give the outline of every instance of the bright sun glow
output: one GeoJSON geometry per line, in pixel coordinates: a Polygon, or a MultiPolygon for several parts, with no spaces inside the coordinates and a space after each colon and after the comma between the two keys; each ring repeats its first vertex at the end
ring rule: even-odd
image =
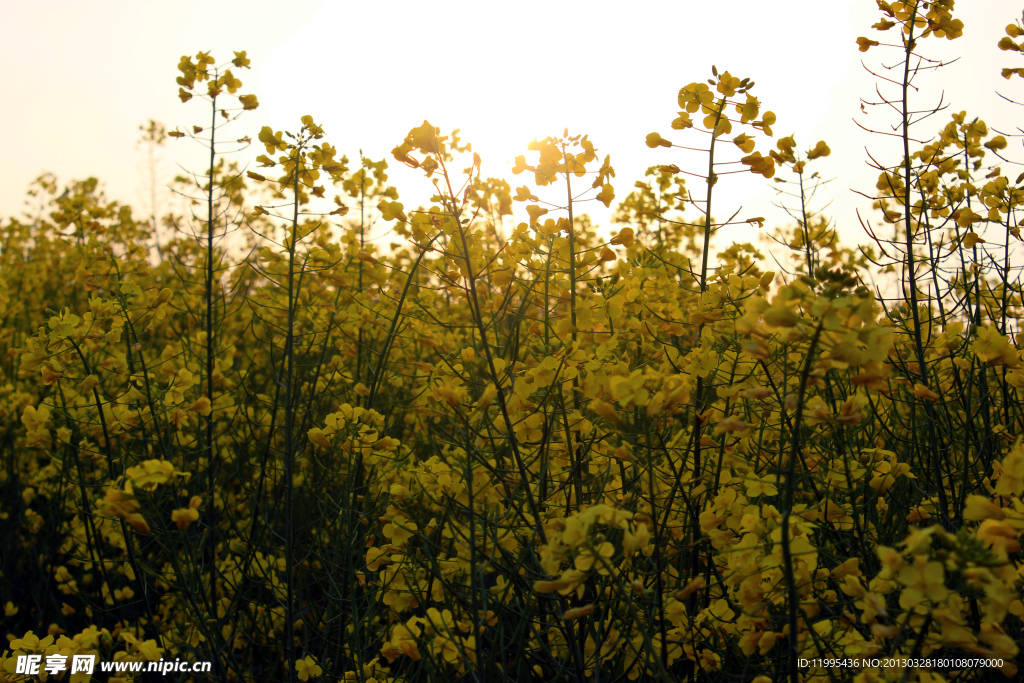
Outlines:
{"type": "MultiPolygon", "coordinates": [[[[4,63],[18,65],[0,74],[0,87],[16,105],[4,113],[10,135],[5,154],[26,161],[0,169],[0,207],[7,214],[20,212],[23,191],[35,176],[49,169],[65,180],[95,175],[105,182],[110,195],[132,204],[148,194],[136,127],[151,117],[172,127],[193,124],[194,111],[176,100],[172,83],[178,57],[203,49],[222,57],[244,48],[253,62],[244,82],[259,96],[261,108],[243,121],[250,135],[266,124],[278,129],[294,128],[302,114],[313,114],[341,152],[356,160],[360,150],[373,159],[386,158],[410,205],[427,202],[432,190],[425,180],[395,163],[389,153],[409,129],[426,119],[446,133],[456,128],[483,158],[483,173],[518,183],[510,164],[531,140],[561,133],[588,134],[601,156],[612,155],[617,200],[623,198],[650,165],[689,162],[685,151],[648,150],[643,139],[651,130],[667,133],[681,85],[709,77],[711,64],[757,81],[756,96],[778,116],[777,136],[795,133],[800,146],[826,139],[834,153],[820,167],[824,178],[840,177],[822,195],[845,238],[858,241],[863,234],[855,213],[870,214],[869,203],[851,190],[870,192],[877,174],[864,163],[865,147],[880,154],[886,148],[852,121],[861,97],[873,97],[873,78],[862,69],[855,39],[874,21],[874,2],[838,0],[829,3],[830,29],[805,32],[798,40],[781,40],[823,10],[820,0],[791,1],[781,13],[775,4],[746,0],[729,3],[728,17],[713,3],[640,2],[625,9],[534,1],[518,2],[515,10],[469,2],[346,3],[305,1],[292,3],[246,2],[135,4],[130,12],[57,0],[13,6],[18,32],[0,46],[4,63]],[[762,37],[735,38],[736,20],[762,37]]],[[[1004,56],[992,42],[1013,13],[996,3],[971,16],[958,53],[968,56],[949,67],[945,98],[954,108],[986,111],[990,122],[1012,130],[1012,108],[994,93],[1005,86],[997,71],[1004,56]]],[[[762,216],[779,225],[790,220],[778,207],[772,183],[744,174],[722,189],[720,208],[762,216]]],[[[181,166],[196,169],[202,162],[201,149],[178,142],[161,153],[164,184],[181,166]]],[[[594,203],[585,209],[606,225],[611,212],[594,203]]],[[[925,86],[920,106],[933,106],[939,97],[925,86]]],[[[862,124],[888,126],[889,119],[864,115],[862,124]]]]}

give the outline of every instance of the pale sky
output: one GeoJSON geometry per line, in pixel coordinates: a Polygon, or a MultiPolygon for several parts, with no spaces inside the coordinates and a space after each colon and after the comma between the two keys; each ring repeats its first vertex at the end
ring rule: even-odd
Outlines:
{"type": "MultiPolygon", "coordinates": [[[[752,92],[777,118],[774,140],[759,137],[757,149],[765,154],[779,137],[794,133],[801,150],[824,138],[834,153],[815,165],[825,178],[836,178],[822,193],[845,241],[865,241],[854,210],[871,216],[870,203],[850,190],[872,193],[877,173],[866,166],[865,146],[890,164],[900,160],[891,143],[859,131],[852,118],[877,127],[894,125],[893,113],[860,114],[859,99],[874,97],[874,79],[859,65],[897,62],[897,50],[857,51],[857,36],[895,42],[898,34],[869,28],[881,17],[873,0],[731,0],[727,2],[572,2],[519,0],[515,3],[297,0],[288,3],[247,0],[106,1],[36,0],[7,4],[0,48],[4,164],[0,171],[0,218],[19,214],[29,181],[48,170],[63,182],[97,175],[111,198],[135,205],[139,216],[147,215],[148,182],[137,127],[151,117],[173,128],[206,123],[208,112],[198,98],[184,105],[177,99],[176,68],[180,56],[208,50],[221,64],[245,49],[253,68],[237,71],[244,93],[256,93],[262,106],[234,125],[239,137],[264,125],[297,131],[301,114],[312,114],[341,153],[357,160],[360,147],[372,159],[386,158],[403,202],[409,208],[429,198],[430,184],[415,172],[401,170],[389,151],[426,118],[445,133],[455,127],[483,158],[483,174],[507,178],[513,188],[532,179],[511,174],[512,159],[532,140],[563,132],[589,134],[601,158],[611,154],[617,200],[624,198],[649,165],[663,163],[699,172],[700,158],[676,149],[647,149],[644,136],[655,130],[677,144],[700,146],[705,137],[670,130],[680,87],[710,77],[711,65],[757,82],[752,92]]],[[[1003,131],[1014,131],[1023,111],[1000,100],[995,91],[1024,101],[1024,80],[1002,80],[999,68],[1024,66],[1024,57],[996,48],[1005,26],[1021,16],[1021,3],[1004,0],[960,0],[954,14],[966,24],[962,39],[923,41],[924,55],[961,60],[935,74],[921,74],[913,107],[935,106],[944,89],[950,109],[921,124],[916,133],[928,139],[961,109],[1003,131]]],[[[716,187],[715,216],[722,220],[743,205],[740,217],[767,216],[765,229],[790,221],[769,203],[777,200],[771,182],[750,174],[727,175],[716,187]]],[[[202,159],[194,142],[172,140],[162,154],[165,183],[180,164],[202,172],[202,159]]],[[[593,201],[581,208],[607,227],[609,212],[593,201]]],[[[736,227],[723,241],[755,239],[752,230],[736,227]]],[[[250,161],[263,150],[254,146],[237,158],[250,161]]],[[[1007,153],[1019,159],[1019,140],[1011,140],[1007,153]]],[[[703,181],[690,179],[690,190],[703,194],[703,181]]]]}

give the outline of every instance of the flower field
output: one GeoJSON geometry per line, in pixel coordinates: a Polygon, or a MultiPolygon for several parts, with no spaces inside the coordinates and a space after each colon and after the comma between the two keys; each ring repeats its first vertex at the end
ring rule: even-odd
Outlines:
{"type": "MultiPolygon", "coordinates": [[[[0,596],[4,611],[0,681],[101,681],[99,674],[19,670],[19,657],[211,661],[212,674],[171,674],[171,680],[420,682],[621,681],[1016,681],[1024,626],[1024,352],[1020,233],[1024,188],[1006,138],[969,110],[919,110],[907,97],[940,90],[942,70],[927,58],[930,45],[956,39],[964,29],[950,0],[878,1],[878,21],[852,49],[882,55],[878,89],[899,153],[876,159],[877,186],[866,189],[863,245],[844,244],[812,195],[823,183],[815,168],[830,146],[784,135],[753,81],[716,67],[680,89],[660,131],[637,139],[665,158],[633,186],[624,185],[597,141],[571,130],[528,145],[506,178],[486,178],[470,143],[425,121],[400,138],[388,159],[344,158],[314,116],[249,139],[233,132],[237,120],[258,121],[260,101],[245,89],[246,52],[222,62],[203,52],[179,59],[178,95],[196,124],[182,131],[149,125],[150,142],[204,144],[209,164],[174,181],[189,210],[158,217],[106,198],[96,178],[62,184],[45,174],[30,188],[27,214],[0,219],[0,596]],[[780,189],[795,224],[772,227],[715,197],[734,173],[754,173],[780,189]],[[434,196],[428,206],[405,205],[387,173],[394,164],[416,169],[434,196]],[[710,249],[738,226],[758,226],[775,241],[710,249]],[[614,210],[611,226],[597,226],[583,211],[593,199],[614,210]],[[680,165],[680,148],[704,154],[701,166],[680,165]]],[[[992,39],[1012,60],[1024,47],[1020,20],[992,39]]],[[[117,673],[109,681],[148,680],[145,674],[117,673]]],[[[1024,67],[1001,74],[1017,89],[1024,67]]]]}

